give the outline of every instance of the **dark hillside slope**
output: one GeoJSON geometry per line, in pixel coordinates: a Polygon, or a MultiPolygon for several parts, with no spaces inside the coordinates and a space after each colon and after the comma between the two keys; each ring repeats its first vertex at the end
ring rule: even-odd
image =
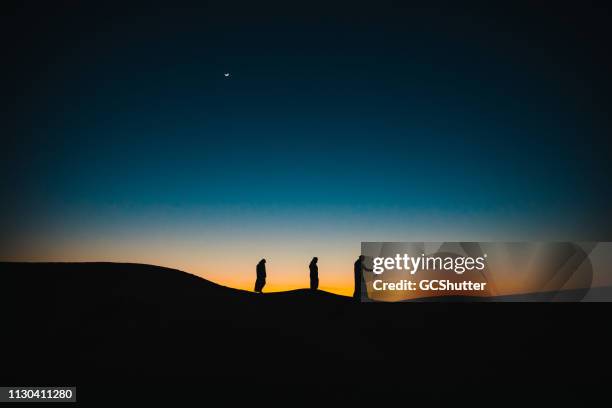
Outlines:
{"type": "Polygon", "coordinates": [[[612,337],[603,319],[603,305],[554,304],[496,304],[404,303],[392,304],[356,303],[352,299],[323,292],[301,290],[261,295],[224,287],[178,270],[137,264],[89,263],[0,263],[0,317],[3,325],[2,334],[3,358],[1,376],[2,384],[96,384],[120,381],[196,382],[212,389],[237,385],[264,389],[272,394],[298,387],[316,387],[354,396],[390,388],[431,395],[458,392],[485,382],[496,389],[519,377],[529,387],[572,381],[572,392],[580,391],[579,382],[590,389],[596,387],[591,378],[576,374],[595,358],[603,365],[611,363],[609,349],[612,337]]]}

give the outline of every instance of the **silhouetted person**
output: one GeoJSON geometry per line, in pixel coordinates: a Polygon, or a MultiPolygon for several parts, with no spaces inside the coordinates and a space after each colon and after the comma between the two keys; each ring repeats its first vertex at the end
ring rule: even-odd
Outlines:
{"type": "Polygon", "coordinates": [[[266,269],[265,265],[266,261],[267,260],[263,259],[261,260],[260,260],[256,267],[256,274],[257,278],[256,279],[254,291],[261,294],[266,283],[266,269]]]}
{"type": "Polygon", "coordinates": [[[319,283],[318,272],[318,264],[317,266],[318,258],[314,256],[309,265],[310,275],[310,289],[313,290],[317,290],[318,288],[319,283]]]}
{"type": "Polygon", "coordinates": [[[355,261],[354,266],[354,291],[353,298],[357,300],[360,298],[361,288],[362,264],[362,260],[363,256],[359,256],[359,258],[355,261]]]}
{"type": "Polygon", "coordinates": [[[354,262],[354,276],[355,288],[353,296],[355,300],[360,300],[362,292],[366,287],[364,272],[364,270],[373,271],[365,267],[364,263],[365,259],[365,255],[360,255],[358,259],[354,262]]]}

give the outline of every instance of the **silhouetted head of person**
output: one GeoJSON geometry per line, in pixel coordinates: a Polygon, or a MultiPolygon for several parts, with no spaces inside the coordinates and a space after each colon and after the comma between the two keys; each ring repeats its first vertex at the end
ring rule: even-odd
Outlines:
{"type": "Polygon", "coordinates": [[[359,261],[364,262],[365,258],[365,257],[364,255],[360,255],[359,257],[359,261]]]}
{"type": "Polygon", "coordinates": [[[266,259],[264,258],[260,260],[259,263],[260,264],[265,264],[266,263],[266,259]]]}
{"type": "Polygon", "coordinates": [[[311,262],[312,264],[316,264],[318,261],[318,257],[313,257],[311,262]]]}

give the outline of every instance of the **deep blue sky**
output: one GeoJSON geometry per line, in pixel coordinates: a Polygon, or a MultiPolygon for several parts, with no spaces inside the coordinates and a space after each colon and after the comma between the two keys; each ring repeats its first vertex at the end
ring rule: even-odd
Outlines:
{"type": "MultiPolygon", "coordinates": [[[[129,7],[51,6],[47,9],[16,7],[2,33],[14,46],[7,49],[5,77],[10,96],[3,135],[0,218],[8,242],[2,257],[27,254],[31,240],[81,240],[102,230],[111,235],[144,223],[160,234],[176,220],[184,224],[215,223],[245,222],[258,230],[265,222],[272,235],[285,224],[322,225],[311,237],[345,229],[357,248],[371,226],[379,239],[397,236],[397,230],[436,225],[437,239],[444,240],[444,224],[457,240],[454,219],[466,225],[477,224],[497,237],[516,237],[516,230],[553,239],[609,239],[612,189],[610,185],[610,104],[609,9],[593,6],[493,6],[479,3],[461,7],[450,4],[398,8],[383,2],[334,4],[246,4],[221,2],[222,6],[163,6],[129,7]],[[364,222],[354,235],[339,220],[348,224],[364,222]],[[89,230],[70,237],[68,225],[89,230]]],[[[236,239],[226,230],[225,241],[236,239]]]]}

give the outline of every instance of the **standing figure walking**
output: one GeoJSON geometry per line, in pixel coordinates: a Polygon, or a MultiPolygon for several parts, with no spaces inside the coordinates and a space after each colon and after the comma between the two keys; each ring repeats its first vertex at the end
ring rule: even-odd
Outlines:
{"type": "Polygon", "coordinates": [[[364,274],[367,270],[369,272],[373,271],[365,266],[365,256],[361,254],[354,264],[354,292],[353,297],[355,300],[359,300],[363,298],[367,299],[368,297],[365,278],[364,274]]]}
{"type": "Polygon", "coordinates": [[[260,260],[256,267],[256,279],[254,291],[261,294],[266,283],[266,269],[265,265],[266,261],[267,260],[263,259],[261,260],[260,260]]]}
{"type": "Polygon", "coordinates": [[[313,290],[317,290],[318,288],[319,283],[318,270],[318,264],[317,266],[318,258],[314,256],[309,265],[310,277],[310,289],[313,290]]]}

